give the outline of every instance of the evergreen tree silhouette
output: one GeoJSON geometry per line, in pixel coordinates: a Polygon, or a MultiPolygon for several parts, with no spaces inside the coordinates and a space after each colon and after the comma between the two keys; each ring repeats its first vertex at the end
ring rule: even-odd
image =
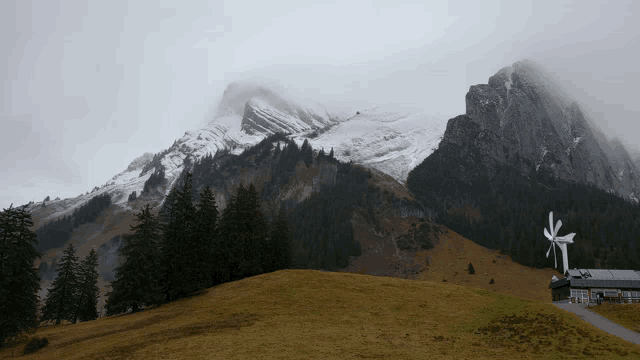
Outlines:
{"type": "Polygon", "coordinates": [[[305,139],[300,150],[300,155],[302,159],[307,167],[311,165],[313,160],[313,150],[307,139],[305,139]]]}
{"type": "Polygon", "coordinates": [[[99,295],[99,289],[97,284],[99,275],[97,271],[98,259],[95,249],[92,249],[89,254],[81,263],[79,269],[79,286],[76,305],[76,310],[73,322],[94,320],[98,318],[97,306],[99,295]]]}
{"type": "Polygon", "coordinates": [[[270,238],[270,244],[272,244],[272,248],[267,253],[271,255],[271,266],[268,270],[273,271],[290,268],[292,264],[292,255],[291,232],[283,206],[281,205],[277,216],[272,227],[270,238]]]}
{"type": "Polygon", "coordinates": [[[164,217],[170,221],[164,225],[161,261],[161,271],[164,275],[163,287],[166,301],[174,300],[182,297],[197,290],[198,266],[194,261],[194,253],[199,249],[194,235],[196,224],[196,211],[193,201],[192,174],[188,172],[180,189],[176,190],[171,199],[167,198],[165,202],[166,209],[164,217]]]}
{"type": "Polygon", "coordinates": [[[74,246],[70,243],[64,251],[60,264],[60,270],[47,295],[42,312],[41,321],[50,321],[55,320],[55,324],[60,324],[61,320],[67,320],[73,322],[75,315],[75,307],[79,285],[78,278],[78,260],[74,246]]]}
{"type": "Polygon", "coordinates": [[[159,278],[160,276],[165,301],[170,301],[174,299],[174,295],[177,291],[173,288],[175,281],[173,279],[173,274],[175,271],[176,263],[174,253],[179,245],[180,237],[178,223],[178,216],[177,193],[176,188],[172,188],[166,198],[160,213],[161,228],[162,232],[160,251],[159,278]]]}
{"type": "Polygon", "coordinates": [[[39,297],[37,293],[40,289],[40,279],[34,265],[35,259],[43,255],[34,249],[38,242],[35,233],[29,230],[33,225],[31,214],[23,207],[15,209],[12,203],[9,208],[0,213],[0,347],[2,347],[6,339],[24,333],[33,333],[38,323],[38,311],[39,297]]]}
{"type": "Polygon", "coordinates": [[[468,273],[471,274],[475,274],[475,270],[471,262],[470,264],[469,262],[468,267],[468,273]]]}
{"type": "Polygon", "coordinates": [[[334,152],[333,147],[332,147],[328,157],[330,158],[328,159],[334,159],[334,152]]]}
{"type": "Polygon", "coordinates": [[[125,312],[130,306],[135,314],[143,306],[155,305],[162,302],[161,288],[157,276],[158,267],[157,260],[157,241],[159,237],[158,221],[150,210],[148,203],[136,216],[137,224],[130,227],[133,234],[123,235],[125,245],[119,252],[124,261],[116,270],[116,279],[111,283],[112,291],[108,292],[106,304],[107,316],[125,312]]]}
{"type": "Polygon", "coordinates": [[[216,262],[215,245],[217,237],[216,232],[217,232],[218,212],[213,192],[208,185],[201,193],[199,206],[196,212],[196,225],[194,233],[195,241],[198,249],[194,254],[195,258],[193,262],[197,263],[197,277],[198,289],[209,287],[214,285],[216,276],[215,271],[217,267],[216,262]]]}

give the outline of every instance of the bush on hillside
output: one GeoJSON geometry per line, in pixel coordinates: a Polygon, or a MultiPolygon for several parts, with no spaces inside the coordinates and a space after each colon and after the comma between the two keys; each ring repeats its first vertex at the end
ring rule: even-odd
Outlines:
{"type": "Polygon", "coordinates": [[[468,268],[468,273],[471,274],[475,274],[475,270],[472,264],[473,263],[469,263],[468,268]]]}
{"type": "Polygon", "coordinates": [[[43,337],[44,338],[34,338],[30,340],[27,344],[24,349],[24,353],[25,355],[33,353],[44,347],[48,344],[48,339],[43,337]]]}
{"type": "Polygon", "coordinates": [[[491,278],[489,284],[494,284],[495,282],[493,278],[491,278]]]}

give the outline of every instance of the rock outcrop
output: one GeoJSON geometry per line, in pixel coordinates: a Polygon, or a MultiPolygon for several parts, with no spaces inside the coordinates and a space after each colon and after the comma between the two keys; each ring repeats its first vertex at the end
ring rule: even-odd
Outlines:
{"type": "Polygon", "coordinates": [[[505,166],[516,168],[523,176],[531,176],[543,172],[554,178],[586,184],[592,184],[602,189],[636,201],[640,198],[640,177],[629,155],[620,143],[610,143],[590,125],[580,106],[567,95],[557,83],[537,65],[529,61],[521,61],[502,69],[488,80],[488,84],[471,86],[466,96],[466,114],[450,119],[439,148],[448,152],[427,158],[416,170],[421,171],[420,166],[439,167],[457,165],[453,171],[458,180],[468,183],[474,178],[485,177],[492,180],[496,175],[497,168],[505,166]]]}

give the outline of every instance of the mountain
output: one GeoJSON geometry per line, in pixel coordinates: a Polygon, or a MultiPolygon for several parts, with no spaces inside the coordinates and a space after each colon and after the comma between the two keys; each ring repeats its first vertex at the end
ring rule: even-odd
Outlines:
{"type": "Polygon", "coordinates": [[[50,220],[69,214],[94,196],[107,192],[112,195],[112,202],[124,210],[134,210],[128,199],[133,190],[141,194],[145,184],[154,172],[164,168],[166,181],[161,192],[148,195],[142,199],[160,204],[185,166],[208,154],[227,149],[236,155],[275,132],[289,133],[299,145],[307,138],[315,149],[324,148],[327,153],[333,146],[336,159],[346,162],[351,161],[385,172],[401,182],[405,181],[409,170],[425,158],[434,150],[444,131],[444,121],[422,114],[396,113],[373,109],[363,110],[361,114],[348,117],[342,112],[329,111],[318,104],[301,105],[293,100],[287,99],[267,87],[243,83],[231,83],[221,98],[214,120],[200,129],[188,131],[169,148],[156,154],[147,153],[132,161],[128,167],[102,186],[87,194],[70,199],[48,201],[46,209],[34,203],[27,208],[40,220],[50,220]]]}
{"type": "MultiPolygon", "coordinates": [[[[341,226],[356,226],[356,241],[368,252],[381,246],[400,256],[383,262],[411,262],[404,254],[431,234],[428,226],[417,232],[418,243],[408,237],[412,223],[426,224],[420,211],[411,204],[413,198],[402,183],[411,169],[431,153],[444,132],[444,121],[422,114],[400,113],[373,108],[354,111],[350,116],[342,112],[329,110],[318,104],[293,100],[267,87],[244,83],[232,83],[223,94],[213,119],[200,129],[188,131],[168,148],[155,154],[146,153],[132,161],[126,169],[92,192],[70,199],[48,201],[45,207],[32,203],[28,208],[34,219],[34,229],[47,222],[69,215],[96,196],[109,193],[113,204],[101,214],[94,224],[86,224],[74,229],[69,241],[77,245],[79,258],[86,256],[93,246],[99,252],[101,284],[112,279],[114,269],[118,263],[117,250],[123,245],[118,235],[130,232],[129,226],[135,222],[133,213],[149,202],[158,211],[170,189],[180,182],[186,171],[193,171],[196,196],[205,184],[212,185],[218,206],[222,210],[241,182],[253,182],[263,195],[265,209],[272,209],[282,202],[293,208],[325,187],[335,186],[349,172],[336,164],[321,162],[295,166],[275,183],[271,181],[278,170],[269,165],[256,166],[259,162],[251,152],[252,147],[260,146],[274,148],[277,144],[294,143],[299,147],[306,139],[314,149],[314,159],[323,147],[327,155],[333,147],[335,160],[354,163],[372,172],[371,185],[374,192],[389,191],[393,196],[382,202],[380,212],[373,215],[369,205],[358,205],[355,213],[349,215],[341,226]],[[277,133],[290,134],[287,141],[285,137],[260,145],[268,137],[277,133]],[[130,196],[135,190],[137,198],[130,196]],[[374,225],[379,222],[387,225],[374,225]]],[[[54,259],[60,260],[61,248],[47,250],[41,261],[51,264],[54,259]]],[[[393,271],[384,273],[406,276],[410,270],[396,264],[393,271]]],[[[380,261],[362,260],[366,264],[380,264],[380,261]]],[[[371,272],[377,271],[377,266],[371,266],[371,272]]],[[[48,277],[54,276],[50,269],[48,277]]]]}
{"type": "Polygon", "coordinates": [[[628,152],[618,140],[606,138],[579,106],[543,69],[528,61],[521,61],[500,70],[485,84],[471,86],[466,96],[466,113],[449,120],[444,136],[437,149],[408,174],[407,187],[428,214],[438,223],[481,245],[510,256],[523,265],[537,267],[549,266],[551,262],[544,255],[549,249],[549,243],[542,231],[551,210],[567,231],[578,234],[568,250],[571,267],[636,269],[640,263],[640,245],[637,234],[640,229],[639,173],[628,152]]]}
{"type": "Polygon", "coordinates": [[[583,111],[542,68],[530,61],[520,61],[502,69],[489,79],[488,84],[472,85],[466,96],[466,113],[449,120],[437,154],[428,158],[413,171],[417,173],[438,171],[435,169],[448,169],[452,177],[463,184],[471,184],[472,179],[486,178],[490,181],[496,179],[501,168],[512,168],[527,178],[544,175],[549,178],[591,185],[636,202],[640,199],[640,173],[621,142],[608,142],[602,133],[591,125],[583,111]],[[456,164],[455,170],[451,168],[451,164],[456,164]]]}

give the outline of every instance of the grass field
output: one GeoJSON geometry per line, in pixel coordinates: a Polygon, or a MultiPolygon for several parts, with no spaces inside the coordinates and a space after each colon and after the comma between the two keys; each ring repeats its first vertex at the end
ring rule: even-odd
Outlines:
{"type": "Polygon", "coordinates": [[[618,324],[636,332],[640,333],[640,304],[612,304],[604,303],[600,305],[590,307],[589,310],[597,313],[609,319],[618,324]]]}
{"type": "MultiPolygon", "coordinates": [[[[577,316],[543,302],[519,298],[486,290],[439,282],[410,280],[346,273],[309,270],[284,270],[220,285],[192,297],[134,314],[121,315],[78,324],[68,324],[39,328],[33,336],[48,338],[49,344],[38,352],[21,358],[28,359],[359,359],[564,359],[569,358],[640,359],[640,347],[609,335],[580,320],[577,316]]],[[[24,340],[0,349],[0,358],[11,358],[12,349],[17,356],[26,344],[24,340]]]]}

